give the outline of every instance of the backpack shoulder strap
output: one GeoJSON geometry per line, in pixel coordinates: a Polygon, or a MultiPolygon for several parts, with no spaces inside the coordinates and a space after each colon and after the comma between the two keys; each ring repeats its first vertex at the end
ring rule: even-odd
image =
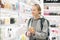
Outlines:
{"type": "MultiPolygon", "coordinates": [[[[47,21],[48,27],[49,25],[49,21],[47,19],[43,18],[40,18],[41,22],[40,21],[41,25],[41,31],[43,28],[43,24],[45,20],[47,21]]],[[[32,18],[30,18],[28,22],[28,27],[29,25],[32,20],[32,18]]]]}
{"type": "Polygon", "coordinates": [[[41,32],[43,28],[43,22],[46,20],[43,18],[41,18],[41,23],[40,21],[41,25],[41,32]]]}
{"type": "MultiPolygon", "coordinates": [[[[41,18],[41,23],[40,21],[41,25],[41,32],[43,28],[43,24],[46,19],[47,23],[47,24],[49,28],[49,22],[47,19],[43,18],[41,18]]],[[[49,31],[49,29],[48,27],[48,37],[50,34],[49,31]]],[[[46,40],[48,40],[48,38],[47,36],[46,40]]]]}
{"type": "Polygon", "coordinates": [[[32,20],[32,18],[30,18],[28,22],[28,27],[29,25],[32,20]]]}
{"type": "Polygon", "coordinates": [[[48,27],[49,25],[49,21],[47,19],[43,18],[41,18],[41,23],[40,21],[41,25],[41,31],[43,28],[43,24],[46,19],[47,22],[48,27]]]}

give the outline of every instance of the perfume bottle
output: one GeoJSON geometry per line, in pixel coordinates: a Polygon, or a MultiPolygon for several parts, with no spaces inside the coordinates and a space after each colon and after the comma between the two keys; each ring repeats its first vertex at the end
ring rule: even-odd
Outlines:
{"type": "Polygon", "coordinates": [[[7,0],[4,4],[4,8],[8,9],[12,9],[11,8],[10,2],[9,4],[7,0]]]}
{"type": "Polygon", "coordinates": [[[56,40],[56,37],[52,37],[52,40],[56,40]]]}
{"type": "Polygon", "coordinates": [[[14,18],[10,18],[10,24],[14,24],[15,23],[15,19],[14,18]]]}
{"type": "Polygon", "coordinates": [[[22,40],[26,40],[26,37],[23,33],[21,39],[22,40]]]}
{"type": "Polygon", "coordinates": [[[14,4],[12,4],[12,9],[15,10],[16,10],[16,5],[14,4]]]}
{"type": "Polygon", "coordinates": [[[0,25],[3,24],[4,24],[4,20],[0,19],[0,25]]]}
{"type": "Polygon", "coordinates": [[[11,37],[11,35],[10,31],[12,31],[12,29],[10,27],[8,30],[9,37],[11,37]]]}
{"type": "Polygon", "coordinates": [[[0,1],[0,8],[4,8],[4,5],[3,5],[1,0],[0,1]]]}

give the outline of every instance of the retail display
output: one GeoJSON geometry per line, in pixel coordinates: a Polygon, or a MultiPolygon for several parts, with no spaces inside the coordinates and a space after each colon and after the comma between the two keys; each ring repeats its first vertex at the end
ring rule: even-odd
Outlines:
{"type": "Polygon", "coordinates": [[[56,37],[52,37],[52,40],[56,40],[56,37]]]}
{"type": "Polygon", "coordinates": [[[44,16],[47,17],[45,18],[49,20],[50,24],[50,28],[51,27],[50,29],[49,27],[50,33],[49,39],[52,40],[60,40],[59,37],[60,39],[60,34],[59,36],[60,32],[59,30],[60,30],[58,27],[59,23],[60,24],[59,22],[60,18],[59,20],[60,16],[60,7],[59,9],[60,5],[59,7],[60,3],[60,0],[44,0],[44,16]]]}
{"type": "Polygon", "coordinates": [[[60,3],[60,0],[44,0],[44,3],[60,3]]]}
{"type": "Polygon", "coordinates": [[[19,7],[18,2],[15,3],[13,2],[13,3],[11,3],[9,2],[10,0],[6,0],[5,2],[4,0],[0,0],[0,8],[9,9],[9,10],[18,10],[19,7]],[[4,1],[4,2],[3,1],[4,1]],[[3,3],[2,2],[3,2],[3,3]]]}
{"type": "Polygon", "coordinates": [[[0,1],[0,8],[4,8],[4,6],[1,0],[0,1]]]}
{"type": "MultiPolygon", "coordinates": [[[[26,35],[25,34],[26,31],[27,31],[27,24],[29,19],[32,17],[32,14],[31,13],[32,13],[31,7],[32,8],[32,6],[33,4],[39,4],[41,7],[42,9],[41,13],[42,13],[42,16],[44,16],[47,20],[49,20],[50,23],[50,26],[51,28],[49,28],[50,29],[50,36],[49,37],[50,37],[50,40],[52,39],[52,40],[60,40],[60,39],[58,39],[60,37],[60,25],[59,25],[60,24],[60,19],[59,18],[60,18],[60,0],[44,0],[44,3],[42,3],[42,0],[34,0],[34,1],[33,0],[0,0],[0,13],[1,14],[0,17],[2,17],[0,18],[0,27],[2,27],[0,28],[0,40],[2,40],[2,38],[3,38],[3,40],[28,40],[26,39],[26,35]],[[3,36],[6,36],[1,38],[1,28],[3,28],[4,35],[2,34],[3,36]],[[4,30],[4,27],[6,30],[4,30]],[[16,29],[14,30],[14,28],[16,29]],[[16,32],[17,30],[18,32],[16,32]],[[3,2],[3,1],[5,1],[3,2]],[[18,30],[18,29],[20,29],[18,30]],[[16,33],[16,35],[15,34],[16,33]],[[44,5],[43,4],[44,4],[44,5]],[[12,27],[11,26],[12,26],[12,27]],[[11,28],[10,28],[11,27],[11,28]]],[[[34,28],[32,27],[29,28],[29,30],[30,32],[35,32],[34,28]]]]}
{"type": "Polygon", "coordinates": [[[50,25],[50,27],[58,27],[55,25],[50,25]]]}
{"type": "Polygon", "coordinates": [[[22,33],[21,40],[26,40],[26,36],[23,34],[22,33]]]}
{"type": "Polygon", "coordinates": [[[8,28],[8,32],[10,38],[11,36],[10,31],[12,31],[11,27],[9,30],[8,28]]]}
{"type": "Polygon", "coordinates": [[[49,7],[48,6],[44,6],[44,9],[49,9],[49,7]]]}
{"type": "Polygon", "coordinates": [[[5,3],[4,6],[4,8],[9,9],[11,9],[11,5],[9,3],[5,3]]]}
{"type": "Polygon", "coordinates": [[[50,13],[46,12],[46,13],[43,14],[46,15],[54,15],[52,16],[56,15],[54,16],[60,16],[60,14],[56,13],[52,13],[54,12],[50,13]]]}
{"type": "Polygon", "coordinates": [[[0,19],[0,25],[4,24],[4,20],[2,19],[0,19]]]}
{"type": "Polygon", "coordinates": [[[12,4],[12,9],[15,10],[16,10],[16,8],[14,4],[12,4]]]}
{"type": "Polygon", "coordinates": [[[20,9],[19,8],[19,4],[17,2],[16,4],[16,10],[20,9]]]}
{"type": "Polygon", "coordinates": [[[5,24],[10,24],[10,19],[9,18],[5,18],[5,24]]]}
{"type": "Polygon", "coordinates": [[[3,19],[0,19],[0,25],[4,24],[2,25],[6,24],[5,25],[11,24],[15,24],[16,21],[15,18],[7,18],[3,19]]]}
{"type": "Polygon", "coordinates": [[[15,19],[14,18],[10,18],[10,24],[14,24],[15,23],[15,19]]]}

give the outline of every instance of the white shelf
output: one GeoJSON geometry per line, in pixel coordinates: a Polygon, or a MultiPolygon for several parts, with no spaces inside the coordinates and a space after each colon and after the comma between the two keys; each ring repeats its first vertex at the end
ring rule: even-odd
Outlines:
{"type": "Polygon", "coordinates": [[[19,1],[28,5],[32,5],[38,3],[36,4],[41,4],[42,1],[40,0],[41,1],[37,0],[32,1],[34,0],[27,0],[29,1],[25,0],[21,0],[19,1]]]}
{"type": "Polygon", "coordinates": [[[51,12],[56,13],[60,13],[60,9],[50,9],[48,10],[43,10],[46,12],[51,12]]]}
{"type": "Polygon", "coordinates": [[[7,14],[18,14],[18,9],[17,11],[15,10],[16,11],[7,9],[0,8],[0,13],[7,14]]]}
{"type": "Polygon", "coordinates": [[[1,8],[0,11],[0,18],[11,17],[17,18],[18,16],[18,11],[10,10],[1,8]]]}
{"type": "Polygon", "coordinates": [[[60,20],[60,16],[43,16],[46,18],[52,20],[58,20],[56,21],[60,20]]]}
{"type": "Polygon", "coordinates": [[[60,17],[60,16],[54,15],[44,15],[44,17],[60,17]]]}
{"type": "Polygon", "coordinates": [[[22,5],[24,5],[28,7],[30,7],[32,6],[22,2],[18,2],[22,5]]]}

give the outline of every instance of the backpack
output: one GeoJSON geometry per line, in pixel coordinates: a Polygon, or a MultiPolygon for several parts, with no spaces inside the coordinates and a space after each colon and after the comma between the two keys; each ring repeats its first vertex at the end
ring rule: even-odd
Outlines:
{"type": "MultiPolygon", "coordinates": [[[[49,25],[49,21],[47,19],[43,18],[40,18],[41,22],[40,21],[41,25],[41,31],[43,28],[43,24],[45,20],[47,21],[48,27],[49,25]]],[[[30,23],[30,22],[32,19],[31,17],[28,22],[28,27],[30,23]]],[[[48,28],[48,37],[50,35],[49,30],[48,28]]],[[[47,36],[46,40],[50,39],[48,38],[47,36]]]]}

